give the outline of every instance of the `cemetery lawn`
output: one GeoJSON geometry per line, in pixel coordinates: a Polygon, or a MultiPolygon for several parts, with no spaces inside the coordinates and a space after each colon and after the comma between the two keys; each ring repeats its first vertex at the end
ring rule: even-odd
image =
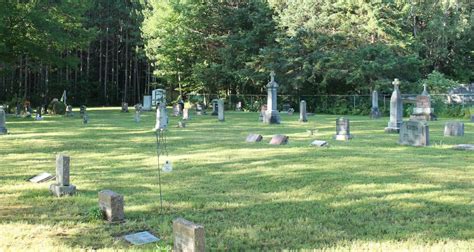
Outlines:
{"type": "Polygon", "coordinates": [[[160,160],[170,159],[173,164],[173,172],[162,174],[163,216],[160,216],[158,177],[153,112],[145,112],[139,125],[133,121],[133,112],[121,114],[119,108],[88,108],[90,124],[83,126],[77,110],[74,117],[46,116],[44,121],[7,117],[8,135],[0,136],[0,251],[12,251],[36,249],[62,251],[79,249],[130,250],[172,249],[172,219],[181,217],[205,226],[207,248],[211,250],[269,250],[292,249],[371,250],[423,250],[474,251],[474,152],[451,150],[453,144],[474,143],[474,123],[465,122],[465,137],[443,137],[445,118],[430,123],[431,147],[398,146],[398,135],[384,133],[388,118],[371,120],[364,116],[349,116],[353,138],[349,143],[333,141],[336,115],[310,115],[308,123],[299,123],[297,114],[290,116],[282,113],[282,125],[264,125],[258,121],[258,113],[226,112],[226,122],[218,122],[216,115],[193,116],[184,128],[177,128],[178,117],[171,117],[167,135],[169,156],[160,160]],[[61,152],[71,155],[71,183],[77,186],[78,194],[72,197],[55,198],[48,192],[49,182],[37,184],[26,182],[29,177],[44,171],[55,173],[55,155],[61,152]],[[125,196],[125,224],[112,225],[94,218],[97,208],[98,191],[110,189],[125,196]],[[134,247],[122,239],[122,235],[146,230],[162,239],[157,243],[134,247]],[[273,146],[268,143],[273,134],[289,135],[289,145],[273,146]],[[263,142],[250,144],[244,142],[248,133],[263,134],[263,142]],[[316,139],[329,141],[330,148],[310,148],[309,143],[316,139]],[[309,136],[306,129],[318,129],[314,136],[309,136]]]}

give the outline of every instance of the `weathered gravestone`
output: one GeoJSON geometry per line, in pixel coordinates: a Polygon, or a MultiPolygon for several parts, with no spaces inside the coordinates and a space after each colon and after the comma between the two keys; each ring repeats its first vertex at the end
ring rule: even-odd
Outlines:
{"type": "Polygon", "coordinates": [[[8,131],[6,127],[6,114],[3,107],[4,106],[0,106],[0,135],[7,134],[8,131]]]}
{"type": "Polygon", "coordinates": [[[218,102],[218,120],[222,122],[225,121],[224,108],[224,101],[223,99],[219,99],[218,102]]]}
{"type": "Polygon", "coordinates": [[[310,145],[316,147],[328,147],[329,145],[327,141],[318,140],[314,140],[310,145]]]}
{"type": "Polygon", "coordinates": [[[262,104],[260,108],[259,121],[263,122],[263,120],[265,113],[267,110],[267,106],[265,103],[263,106],[262,104]]]}
{"type": "Polygon", "coordinates": [[[150,95],[145,95],[143,98],[143,110],[146,111],[151,111],[152,109],[152,96],[150,95]]]}
{"type": "Polygon", "coordinates": [[[403,145],[420,146],[429,146],[429,126],[423,121],[406,121],[401,124],[399,138],[399,144],[403,145]]]}
{"type": "Polygon", "coordinates": [[[416,98],[416,106],[417,107],[413,108],[413,112],[410,117],[410,120],[420,120],[429,121],[436,120],[436,116],[434,114],[434,110],[431,106],[431,101],[429,96],[422,95],[418,95],[416,98]]]}
{"type": "Polygon", "coordinates": [[[280,124],[280,121],[281,122],[279,113],[277,109],[277,93],[278,85],[275,81],[275,73],[273,70],[270,75],[271,79],[270,81],[267,85],[267,90],[268,94],[267,99],[267,109],[264,114],[263,118],[263,122],[269,124],[280,124]]]}
{"type": "Polygon", "coordinates": [[[183,111],[182,115],[183,113],[182,119],[185,120],[190,120],[189,110],[188,108],[184,108],[183,111]]]}
{"type": "Polygon", "coordinates": [[[32,177],[27,180],[34,183],[39,183],[47,181],[55,178],[56,177],[51,174],[46,172],[43,172],[39,174],[32,177]]]}
{"type": "Polygon", "coordinates": [[[205,234],[204,227],[200,225],[195,224],[182,218],[178,218],[173,221],[173,226],[174,244],[173,251],[178,252],[192,252],[190,251],[199,252],[205,252],[205,234]]]}
{"type": "Polygon", "coordinates": [[[400,124],[402,123],[403,113],[403,107],[401,94],[399,88],[400,83],[398,79],[395,79],[392,83],[394,86],[394,90],[391,97],[390,106],[390,120],[388,123],[388,127],[385,128],[385,132],[390,133],[399,133],[400,129],[400,124]]]}
{"type": "Polygon", "coordinates": [[[126,102],[122,102],[121,112],[125,112],[128,113],[129,112],[128,103],[126,102]]]}
{"type": "Polygon", "coordinates": [[[336,119],[336,131],[335,140],[344,141],[346,141],[353,138],[353,137],[350,133],[350,120],[343,117],[340,118],[336,119]]]}
{"type": "Polygon", "coordinates": [[[444,132],[444,136],[464,136],[464,123],[460,122],[446,122],[445,125],[444,132]]]}
{"type": "Polygon", "coordinates": [[[156,111],[156,119],[154,131],[166,129],[168,124],[168,118],[165,105],[162,103],[160,103],[157,108],[156,111]]]}
{"type": "Polygon", "coordinates": [[[212,111],[211,115],[216,116],[218,115],[218,101],[217,99],[213,99],[211,102],[212,107],[212,111]]]}
{"type": "Polygon", "coordinates": [[[270,141],[269,144],[274,145],[284,145],[288,143],[288,141],[289,137],[285,135],[274,135],[270,141]]]}
{"type": "Polygon", "coordinates": [[[372,103],[371,114],[371,118],[374,119],[380,118],[381,114],[379,110],[378,103],[378,93],[375,89],[372,94],[372,103]]]}
{"type": "Polygon", "coordinates": [[[307,122],[307,106],[306,101],[302,100],[300,103],[300,114],[299,121],[302,122],[307,122]]]}
{"type": "Polygon", "coordinates": [[[107,221],[112,222],[124,222],[124,197],[121,195],[114,192],[110,190],[103,190],[98,193],[99,203],[99,207],[104,214],[107,221]]]}
{"type": "Polygon", "coordinates": [[[65,195],[73,195],[76,191],[76,187],[70,184],[70,157],[63,154],[58,154],[56,158],[56,183],[50,185],[50,190],[55,196],[59,197],[65,195]]]}
{"type": "Polygon", "coordinates": [[[258,142],[262,141],[263,138],[262,135],[258,134],[249,134],[246,139],[246,142],[252,143],[254,142],[258,142]]]}

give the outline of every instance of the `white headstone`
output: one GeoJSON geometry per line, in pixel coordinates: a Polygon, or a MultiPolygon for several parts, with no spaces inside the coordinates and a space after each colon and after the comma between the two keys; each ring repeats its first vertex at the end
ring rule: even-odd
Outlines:
{"type": "Polygon", "coordinates": [[[302,100],[300,103],[300,116],[299,121],[302,122],[307,122],[307,108],[306,108],[307,106],[306,101],[302,100]]]}

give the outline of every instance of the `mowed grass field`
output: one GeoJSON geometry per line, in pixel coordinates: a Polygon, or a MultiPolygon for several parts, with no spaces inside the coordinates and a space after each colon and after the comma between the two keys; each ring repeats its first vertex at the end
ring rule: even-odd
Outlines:
{"type": "Polygon", "coordinates": [[[134,112],[120,113],[120,108],[88,108],[90,123],[83,126],[77,110],[74,117],[48,116],[42,121],[7,117],[8,135],[0,136],[0,251],[100,249],[109,250],[168,250],[173,247],[172,220],[181,217],[205,226],[207,250],[276,250],[287,249],[372,250],[474,251],[474,152],[451,150],[453,144],[474,143],[474,124],[465,120],[465,137],[443,137],[445,118],[430,123],[431,147],[398,146],[398,134],[384,134],[388,118],[373,120],[360,116],[350,116],[353,139],[347,142],[334,141],[336,115],[311,115],[307,123],[298,123],[298,115],[281,114],[282,125],[265,125],[259,122],[257,113],[226,112],[226,122],[218,122],[216,115],[193,116],[185,128],[177,128],[178,118],[171,116],[167,135],[169,156],[160,160],[170,159],[173,164],[173,172],[161,175],[164,204],[163,217],[160,210],[155,134],[152,130],[155,120],[154,112],[143,113],[141,122],[137,124],[133,119],[134,112]],[[58,152],[71,155],[71,183],[77,186],[79,192],[73,197],[54,198],[48,191],[50,182],[36,184],[25,181],[30,177],[44,171],[55,173],[55,157],[58,152]],[[113,225],[90,218],[90,213],[98,204],[98,191],[108,189],[124,195],[126,223],[113,225]],[[162,239],[157,243],[134,247],[122,239],[122,235],[145,230],[149,231],[162,239]],[[282,146],[268,145],[273,134],[289,135],[289,144],[282,146]],[[244,143],[248,133],[259,133],[265,137],[262,143],[244,143]],[[330,148],[317,148],[308,146],[315,139],[329,141],[330,148]],[[318,129],[312,137],[306,129],[318,129]]]}

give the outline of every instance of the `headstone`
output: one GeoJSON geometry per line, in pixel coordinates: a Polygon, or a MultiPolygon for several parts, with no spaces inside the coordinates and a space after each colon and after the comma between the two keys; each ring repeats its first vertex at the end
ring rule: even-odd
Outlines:
{"type": "Polygon", "coordinates": [[[212,107],[212,111],[211,115],[216,116],[218,115],[218,99],[214,99],[211,101],[212,107]]]}
{"type": "Polygon", "coordinates": [[[84,115],[85,115],[87,107],[85,105],[81,105],[80,108],[80,115],[82,119],[84,115]]]}
{"type": "Polygon", "coordinates": [[[340,118],[336,119],[336,131],[335,140],[344,141],[348,141],[346,140],[352,139],[353,136],[350,133],[350,120],[343,117],[340,118]]]}
{"type": "Polygon", "coordinates": [[[306,101],[302,100],[301,102],[300,100],[300,114],[299,121],[302,122],[307,122],[307,111],[306,107],[307,107],[306,101]]]}
{"type": "Polygon", "coordinates": [[[436,115],[434,115],[434,110],[435,109],[431,108],[431,103],[430,96],[426,95],[418,95],[416,98],[416,107],[414,108],[412,113],[410,117],[410,120],[421,120],[428,121],[437,120],[436,115]]]}
{"type": "Polygon", "coordinates": [[[372,103],[371,114],[371,118],[374,119],[380,118],[381,114],[379,110],[378,103],[378,93],[375,89],[372,93],[372,103]]]}
{"type": "Polygon", "coordinates": [[[327,147],[329,146],[327,141],[318,140],[314,140],[310,145],[312,146],[319,147],[327,147]]]}
{"type": "Polygon", "coordinates": [[[139,123],[141,120],[141,113],[143,108],[141,104],[137,104],[134,106],[135,110],[135,114],[134,119],[136,123],[139,123]]]}
{"type": "Polygon", "coordinates": [[[464,136],[464,123],[460,122],[446,122],[445,125],[444,132],[444,136],[464,136]]]}
{"type": "Polygon", "coordinates": [[[294,110],[293,108],[289,108],[287,111],[287,114],[291,116],[292,114],[293,116],[294,110]]]}
{"type": "Polygon", "coordinates": [[[129,111],[128,107],[128,103],[126,102],[122,102],[121,112],[125,112],[128,113],[129,111]]]}
{"type": "Polygon", "coordinates": [[[267,97],[267,109],[265,113],[263,118],[263,122],[269,124],[280,124],[280,121],[281,122],[279,113],[277,109],[277,94],[278,84],[274,81],[275,75],[274,71],[272,71],[270,75],[271,79],[270,81],[267,85],[268,96],[267,97]]]}
{"type": "Polygon", "coordinates": [[[143,98],[143,110],[146,111],[151,111],[152,109],[152,97],[149,95],[145,95],[143,98]]]}
{"type": "Polygon", "coordinates": [[[218,120],[222,122],[225,121],[224,108],[224,101],[223,99],[219,99],[218,102],[218,120]]]}
{"type": "Polygon", "coordinates": [[[186,127],[186,123],[182,121],[179,121],[178,124],[178,128],[185,128],[186,127]]]}
{"type": "Polygon", "coordinates": [[[50,190],[55,196],[59,197],[65,195],[70,195],[74,194],[76,190],[75,186],[70,184],[70,157],[62,154],[58,154],[56,158],[56,183],[50,185],[50,190]]]}
{"type": "Polygon", "coordinates": [[[66,108],[66,116],[68,117],[72,117],[73,115],[73,109],[71,105],[68,105],[66,108]]]}
{"type": "Polygon", "coordinates": [[[6,127],[6,114],[4,110],[3,106],[0,106],[0,135],[8,134],[7,133],[8,131],[6,127]]]}
{"type": "Polygon", "coordinates": [[[190,120],[189,111],[189,109],[188,108],[184,108],[183,111],[183,115],[182,119],[185,120],[190,120]]]}
{"type": "Polygon", "coordinates": [[[99,208],[102,210],[107,221],[112,222],[124,222],[124,197],[121,195],[114,192],[110,190],[103,190],[98,193],[99,203],[99,208]]]}
{"type": "Polygon", "coordinates": [[[153,106],[157,108],[160,104],[165,103],[166,103],[166,91],[163,89],[154,89],[156,90],[152,90],[152,106],[153,106]]]}
{"type": "Polygon", "coordinates": [[[195,224],[182,218],[178,218],[173,221],[173,229],[174,243],[173,252],[186,252],[190,251],[197,252],[205,252],[205,234],[204,227],[200,225],[195,224]]]}
{"type": "Polygon", "coordinates": [[[289,137],[285,135],[274,135],[269,143],[269,144],[274,145],[284,145],[288,143],[288,141],[289,137]]]}
{"type": "Polygon", "coordinates": [[[134,245],[142,245],[159,241],[160,239],[155,236],[147,231],[143,231],[143,232],[134,233],[134,234],[125,235],[124,238],[126,240],[134,245]]]}
{"type": "Polygon", "coordinates": [[[196,115],[202,115],[203,113],[203,105],[201,103],[197,103],[196,106],[196,115]]]}
{"type": "Polygon", "coordinates": [[[88,124],[89,120],[89,118],[87,114],[88,113],[85,113],[82,118],[83,119],[83,123],[84,125],[88,124]]]}
{"type": "Polygon", "coordinates": [[[388,123],[388,127],[385,128],[385,132],[390,133],[399,133],[400,129],[400,126],[402,122],[403,114],[403,107],[401,94],[399,88],[400,83],[398,79],[393,79],[395,80],[391,83],[394,85],[394,89],[391,97],[390,106],[390,120],[388,123]]]}
{"type": "Polygon", "coordinates": [[[173,108],[172,106],[173,112],[173,116],[177,117],[178,116],[180,115],[180,111],[179,104],[173,104],[173,108]]]}
{"type": "Polygon", "coordinates": [[[267,105],[265,104],[263,105],[261,105],[260,110],[259,121],[263,122],[263,119],[267,110],[267,105]]]}
{"type": "Polygon", "coordinates": [[[399,140],[399,144],[403,145],[420,146],[429,146],[429,126],[423,121],[406,121],[401,124],[400,131],[399,140]]]}
{"type": "Polygon", "coordinates": [[[262,135],[258,134],[249,134],[246,139],[246,142],[252,143],[254,142],[258,142],[262,141],[263,138],[262,135]]]}
{"type": "Polygon", "coordinates": [[[458,144],[453,147],[453,149],[457,150],[461,150],[474,151],[474,144],[458,144]]]}
{"type": "Polygon", "coordinates": [[[51,174],[46,172],[43,172],[39,174],[30,178],[28,181],[35,183],[39,183],[47,181],[52,179],[55,177],[51,174]]]}
{"type": "Polygon", "coordinates": [[[236,103],[236,111],[241,111],[242,109],[242,102],[240,101],[236,103]]]}
{"type": "Polygon", "coordinates": [[[162,103],[157,107],[156,112],[156,121],[154,131],[166,129],[168,124],[168,118],[165,105],[162,103]]]}

